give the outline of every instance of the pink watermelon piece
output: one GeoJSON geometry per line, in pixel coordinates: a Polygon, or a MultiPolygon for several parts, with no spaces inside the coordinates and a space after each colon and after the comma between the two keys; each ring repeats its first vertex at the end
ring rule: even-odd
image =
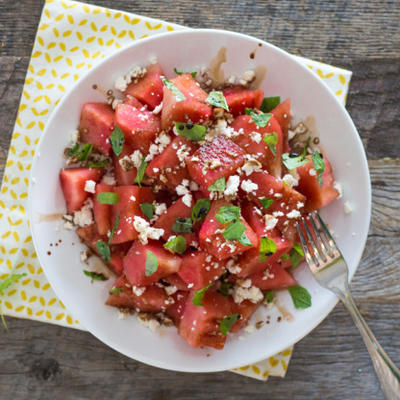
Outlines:
{"type": "Polygon", "coordinates": [[[258,108],[260,107],[264,97],[264,92],[261,90],[253,90],[244,88],[239,86],[240,87],[234,87],[228,88],[223,90],[224,96],[228,105],[230,113],[234,116],[236,116],[244,114],[246,108],[258,108]]]}
{"type": "Polygon", "coordinates": [[[288,133],[290,121],[291,99],[287,99],[281,103],[271,111],[271,112],[277,120],[281,128],[283,136],[283,153],[289,152],[290,148],[289,149],[288,133]]]}
{"type": "Polygon", "coordinates": [[[287,270],[283,268],[280,263],[276,263],[269,267],[268,267],[266,271],[262,271],[249,276],[248,279],[251,279],[252,285],[264,290],[275,290],[284,289],[293,286],[297,285],[297,282],[287,270]]]}
{"type": "Polygon", "coordinates": [[[114,186],[103,184],[97,184],[96,186],[95,193],[93,199],[93,209],[94,219],[96,224],[97,230],[101,235],[106,235],[111,229],[111,210],[112,206],[107,204],[102,204],[98,202],[97,197],[99,193],[109,192],[113,192],[114,186]]]}
{"type": "Polygon", "coordinates": [[[133,147],[129,144],[125,143],[121,153],[119,157],[113,154],[113,159],[114,171],[116,182],[118,186],[133,185],[137,174],[137,169],[134,167],[127,171],[123,169],[119,161],[126,156],[130,155],[135,151],[133,147]]]}

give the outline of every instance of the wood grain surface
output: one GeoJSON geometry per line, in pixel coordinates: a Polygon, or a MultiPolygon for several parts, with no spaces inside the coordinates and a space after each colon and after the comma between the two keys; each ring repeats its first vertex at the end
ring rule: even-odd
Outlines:
{"type": "MultiPolygon", "coordinates": [[[[400,364],[400,162],[400,1],[328,0],[265,0],[261,1],[217,0],[200,2],[193,0],[155,1],[94,0],[89,3],[120,9],[195,27],[210,27],[233,30],[257,36],[294,53],[347,68],[354,72],[348,99],[348,109],[359,131],[368,156],[373,190],[372,221],[368,241],[359,269],[352,283],[353,294],[365,318],[395,363],[400,364]]],[[[0,333],[0,400],[117,399],[151,400],[226,398],[231,399],[368,400],[383,399],[368,355],[356,329],[344,308],[339,304],[323,323],[297,345],[285,379],[273,378],[264,383],[227,372],[211,374],[186,374],[160,370],[131,360],[111,350],[87,333],[26,320],[8,319],[10,333],[0,333]]],[[[43,4],[40,0],[0,1],[0,176],[3,171],[30,53],[43,4]]]]}

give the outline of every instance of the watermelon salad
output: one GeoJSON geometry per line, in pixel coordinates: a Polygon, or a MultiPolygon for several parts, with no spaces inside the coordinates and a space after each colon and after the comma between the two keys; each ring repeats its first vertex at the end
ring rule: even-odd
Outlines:
{"type": "MultiPolygon", "coordinates": [[[[304,260],[296,229],[297,220],[306,213],[322,208],[340,195],[329,161],[316,145],[318,138],[311,139],[304,123],[292,124],[290,98],[281,101],[280,97],[250,87],[255,75],[253,71],[246,71],[240,79],[230,77],[225,86],[216,87],[204,71],[183,73],[175,69],[175,75],[166,77],[160,64],[154,63],[144,67],[136,67],[116,81],[117,95],[107,92],[111,96],[102,103],[87,103],[83,105],[78,129],[65,153],[66,165],[60,172],[60,181],[66,203],[65,227],[76,231],[91,253],[100,257],[116,277],[105,304],[135,314],[153,330],[161,324],[176,326],[180,336],[191,346],[223,349],[228,333],[236,332],[245,327],[254,311],[261,305],[273,302],[275,291],[289,289],[295,308],[311,307],[312,299],[307,290],[298,285],[291,272],[304,260]]],[[[100,272],[83,270],[93,280],[106,280],[111,278],[100,272]]]]}

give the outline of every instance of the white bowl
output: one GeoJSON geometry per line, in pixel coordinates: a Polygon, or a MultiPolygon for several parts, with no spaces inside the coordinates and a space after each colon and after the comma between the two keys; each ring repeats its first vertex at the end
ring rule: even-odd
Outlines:
{"type": "Polygon", "coordinates": [[[138,41],[107,58],[80,80],[63,99],[52,115],[40,140],[32,169],[32,176],[29,200],[29,212],[34,243],[41,264],[52,287],[73,315],[95,336],[111,347],[129,357],[160,368],[190,372],[208,372],[225,370],[259,361],[280,352],[304,337],[326,317],[338,301],[333,294],[318,286],[305,265],[299,267],[294,274],[299,283],[311,292],[313,307],[301,311],[295,310],[289,296],[285,291],[279,294],[278,301],[295,317],[289,322],[284,319],[277,323],[277,310],[257,311],[257,318],[262,313],[271,315],[271,323],[251,334],[240,333],[229,337],[223,351],[192,348],[181,339],[174,328],[165,329],[161,334],[152,332],[140,324],[135,317],[117,320],[117,310],[104,305],[112,281],[91,283],[82,273],[83,266],[80,262],[80,251],[84,248],[73,231],[55,231],[60,221],[38,222],[39,214],[64,213],[65,205],[59,181],[59,170],[65,166],[62,154],[78,124],[82,104],[89,101],[104,101],[103,97],[91,87],[94,83],[106,88],[113,88],[114,80],[135,64],[147,65],[151,57],[156,55],[167,76],[173,76],[173,68],[190,71],[192,67],[206,66],[222,46],[227,47],[227,63],[223,66],[226,73],[239,75],[248,69],[260,65],[267,67],[267,75],[261,86],[266,95],[280,95],[282,99],[291,98],[294,112],[297,117],[314,116],[325,153],[333,166],[335,178],[343,185],[344,196],[323,210],[323,215],[337,235],[337,241],[349,265],[350,275],[354,274],[361,257],[367,236],[370,218],[370,181],[367,163],[362,144],[352,120],[324,83],[286,52],[270,44],[248,36],[226,31],[210,30],[188,30],[164,34],[138,41]],[[52,255],[48,256],[49,242],[62,238],[62,244],[56,248],[52,247],[52,255]],[[344,200],[353,206],[353,212],[346,216],[343,210],[344,200]],[[257,48],[255,59],[250,59],[249,54],[257,48]]]}

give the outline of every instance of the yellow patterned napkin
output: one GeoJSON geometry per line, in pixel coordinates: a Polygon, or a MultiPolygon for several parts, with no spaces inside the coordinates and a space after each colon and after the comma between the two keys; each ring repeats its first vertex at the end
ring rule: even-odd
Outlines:
{"type": "MultiPolygon", "coordinates": [[[[81,329],[85,329],[73,317],[58,298],[50,286],[38,261],[32,241],[27,214],[27,195],[31,165],[37,143],[49,116],[64,94],[80,76],[107,56],[135,40],[163,32],[185,28],[163,21],[67,0],[47,0],[44,7],[32,53],[12,138],[0,196],[0,280],[7,278],[11,272],[28,274],[9,288],[0,300],[5,315],[36,320],[81,329]]],[[[326,82],[341,102],[345,103],[351,72],[299,57],[298,59],[305,64],[326,82]]],[[[288,349],[282,353],[256,364],[235,369],[237,373],[264,380],[270,375],[284,377],[292,350],[288,349]]]]}

